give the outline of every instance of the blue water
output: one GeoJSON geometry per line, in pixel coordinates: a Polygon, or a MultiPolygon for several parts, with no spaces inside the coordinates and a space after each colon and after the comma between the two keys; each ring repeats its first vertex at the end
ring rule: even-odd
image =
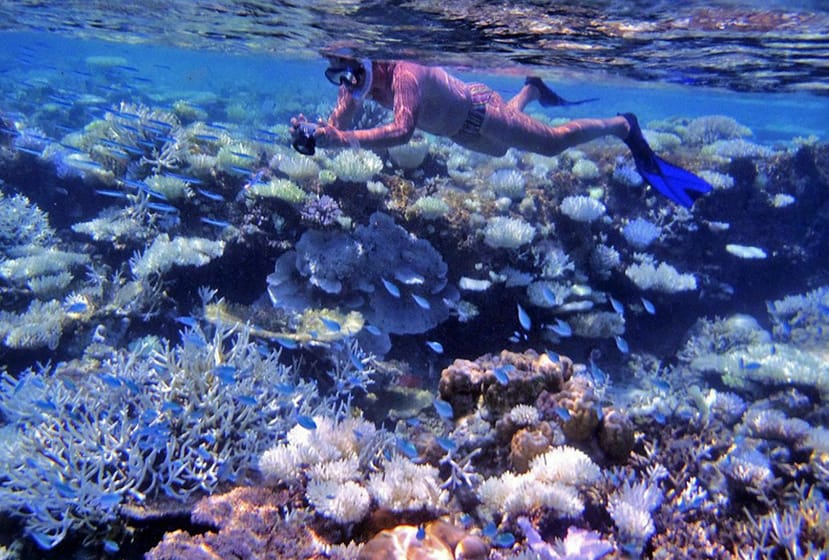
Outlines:
{"type": "MultiPolygon", "coordinates": [[[[425,2],[306,8],[280,4],[170,3],[181,23],[171,33],[150,5],[88,13],[71,3],[35,14],[18,5],[3,6],[0,36],[0,442],[0,543],[21,558],[140,557],[162,542],[162,532],[217,526],[208,547],[221,557],[232,521],[186,519],[195,500],[239,487],[291,489],[279,497],[308,516],[282,516],[272,534],[296,545],[296,558],[309,554],[311,540],[297,529],[307,521],[326,543],[366,543],[381,523],[337,520],[309,490],[311,460],[296,465],[297,480],[263,484],[259,459],[273,445],[295,445],[299,428],[316,435],[356,415],[380,430],[370,445],[360,442],[365,426],[334,435],[374,453],[350,480],[369,488],[370,473],[396,454],[442,469],[435,476],[461,499],[387,515],[394,523],[420,526],[440,515],[495,548],[528,549],[532,536],[516,519],[533,508],[491,509],[480,481],[520,469],[518,426],[506,417],[515,404],[535,405],[541,417],[525,431],[584,450],[603,475],[577,490],[588,512],[568,515],[549,503],[537,508],[543,549],[573,526],[589,529],[604,548],[648,557],[699,557],[707,547],[749,554],[764,547],[774,557],[829,548],[829,536],[800,512],[817,508],[827,520],[826,434],[829,327],[829,100],[825,87],[825,6],[814,1],[763,9],[745,1],[683,6],[675,17],[660,3],[595,2],[533,14],[538,6],[513,2],[501,12],[470,2],[467,17],[425,2]],[[718,184],[689,211],[628,180],[634,177],[627,149],[615,139],[598,140],[547,161],[516,152],[499,159],[471,154],[431,137],[428,156],[412,170],[399,166],[385,150],[377,151],[378,168],[368,179],[346,180],[335,175],[334,150],[312,159],[323,171],[295,177],[281,164],[293,160],[287,124],[299,113],[325,119],[338,98],[318,51],[338,27],[370,53],[438,63],[466,82],[484,82],[507,100],[535,73],[566,99],[599,98],[588,105],[527,109],[534,117],[565,120],[635,112],[644,128],[665,133],[657,152],[718,184]],[[581,387],[546,386],[548,396],[520,380],[535,352],[572,358],[581,387]],[[652,509],[653,532],[636,538],[612,512],[606,497],[638,484],[644,490],[634,510],[652,509]],[[750,153],[732,154],[715,142],[729,137],[693,140],[687,128],[710,116],[740,125],[750,153]],[[535,231],[533,239],[510,249],[490,240],[486,228],[497,216],[520,220],[535,231]],[[447,369],[456,360],[477,360],[481,373],[474,396],[453,393],[447,369]],[[642,264],[670,264],[678,274],[666,289],[638,284],[630,271],[642,264]],[[565,198],[586,196],[603,203],[601,217],[588,224],[567,215],[565,198]],[[795,546],[775,532],[751,529],[756,518],[771,525],[786,513],[800,516],[795,546]],[[657,240],[646,248],[626,239],[625,228],[638,218],[658,227],[657,240]],[[582,27],[545,33],[509,27],[525,20],[552,26],[557,17],[582,27]],[[604,436],[622,422],[632,447],[616,457],[604,436]],[[153,167],[191,183],[162,198],[153,167]],[[296,189],[280,199],[253,193],[290,175],[296,189]],[[174,135],[185,148],[173,162],[153,163],[174,135]],[[144,519],[171,505],[180,513],[159,527],[144,519]],[[620,262],[596,266],[597,249],[613,247],[620,262]],[[723,515],[732,519],[704,541],[693,527],[722,523],[723,515]],[[576,437],[573,419],[594,418],[586,436],[576,437]],[[481,292],[463,288],[464,277],[492,282],[481,292]],[[545,59],[552,39],[576,42],[545,59]],[[408,48],[397,43],[412,28],[423,32],[408,48]],[[432,219],[422,207],[436,199],[446,206],[432,219]],[[84,471],[88,455],[106,465],[102,471],[84,471]],[[521,185],[495,185],[513,171],[521,185]],[[489,423],[488,431],[467,431],[469,422],[489,423]],[[198,168],[196,154],[217,158],[198,168]],[[647,492],[660,494],[647,508],[647,492]]],[[[382,517],[382,495],[372,489],[370,510],[382,517]]],[[[160,545],[151,558],[181,558],[160,545]]]]}

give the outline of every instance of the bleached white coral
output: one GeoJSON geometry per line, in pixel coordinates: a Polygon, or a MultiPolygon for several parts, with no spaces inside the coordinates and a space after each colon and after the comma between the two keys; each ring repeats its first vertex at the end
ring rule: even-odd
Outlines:
{"type": "Polygon", "coordinates": [[[432,511],[439,511],[446,504],[447,494],[440,488],[441,482],[438,476],[438,469],[427,464],[417,465],[399,454],[384,463],[383,471],[372,473],[369,478],[368,485],[368,490],[379,506],[395,512],[420,510],[425,509],[432,511]]]}
{"type": "Polygon", "coordinates": [[[19,315],[5,311],[0,311],[0,337],[8,348],[36,348],[47,347],[54,350],[57,346],[61,335],[66,315],[60,302],[56,300],[45,302],[34,300],[30,304],[27,310],[19,315]]]}
{"type": "Polygon", "coordinates": [[[330,169],[335,173],[337,177],[344,181],[360,183],[364,183],[372,178],[382,170],[383,164],[381,159],[372,151],[361,149],[351,149],[340,152],[330,163],[330,169]]]}
{"type": "Polygon", "coordinates": [[[599,468],[590,458],[587,454],[575,448],[568,446],[559,446],[533,459],[530,464],[530,473],[538,480],[544,482],[560,482],[572,485],[581,485],[593,482],[599,478],[601,473],[599,468]]]}
{"type": "Polygon", "coordinates": [[[311,477],[319,481],[328,480],[344,481],[359,478],[359,462],[357,458],[364,444],[373,438],[376,428],[371,423],[359,418],[349,418],[337,423],[332,418],[317,415],[313,419],[317,427],[312,431],[296,424],[286,435],[286,442],[278,444],[264,452],[259,459],[259,469],[265,479],[271,483],[282,481],[289,484],[299,483],[306,468],[311,477]]]}
{"type": "Polygon", "coordinates": [[[620,535],[628,547],[641,550],[655,530],[651,513],[662,503],[663,494],[654,481],[640,481],[632,484],[626,479],[623,484],[608,497],[608,512],[619,530],[620,535]]]}
{"type": "Polygon", "coordinates": [[[639,289],[646,290],[651,289],[666,293],[673,293],[683,291],[695,290],[697,286],[695,275],[688,273],[680,273],[672,266],[664,262],[656,266],[650,262],[635,263],[628,266],[625,271],[626,276],[634,282],[639,289]]]}
{"type": "Polygon", "coordinates": [[[440,218],[449,213],[450,207],[442,198],[435,196],[425,196],[418,199],[411,207],[416,214],[426,220],[435,220],[440,218]]]}
{"type": "Polygon", "coordinates": [[[606,208],[600,201],[588,196],[567,196],[562,201],[560,205],[560,210],[572,220],[580,222],[591,222],[604,215],[606,208]]]}
{"type": "Polygon", "coordinates": [[[640,250],[645,248],[658,239],[662,232],[660,227],[647,220],[641,218],[637,218],[630,221],[623,227],[622,232],[623,236],[628,243],[635,248],[640,250]]]}
{"type": "Polygon", "coordinates": [[[574,175],[578,178],[584,180],[589,180],[597,178],[600,174],[598,166],[590,160],[586,158],[581,158],[574,163],[572,170],[574,175]]]}
{"type": "Polygon", "coordinates": [[[524,195],[525,180],[523,174],[516,169],[499,169],[491,174],[489,178],[490,185],[495,193],[497,197],[506,197],[512,200],[520,200],[524,195]]]}
{"type": "Polygon", "coordinates": [[[294,204],[298,204],[304,201],[308,198],[308,194],[294,182],[288,179],[279,178],[275,178],[265,182],[257,182],[250,185],[246,191],[246,196],[254,198],[272,198],[282,200],[294,204]]]}
{"type": "Polygon", "coordinates": [[[203,238],[181,236],[170,240],[169,235],[165,233],[158,236],[149,248],[139,255],[135,255],[130,261],[131,270],[137,278],[145,278],[153,274],[163,274],[175,266],[201,266],[222,255],[225,245],[224,241],[215,241],[203,238]]]}
{"type": "Polygon", "coordinates": [[[307,156],[287,155],[280,160],[278,164],[279,171],[286,174],[292,181],[299,181],[315,179],[319,176],[320,168],[314,159],[307,156]]]}
{"type": "Polygon", "coordinates": [[[306,498],[318,513],[341,524],[349,524],[361,521],[369,512],[371,501],[368,491],[359,484],[353,481],[347,481],[343,483],[332,481],[313,481],[308,484],[306,491],[306,498]]]}
{"type": "Polygon", "coordinates": [[[398,167],[404,169],[415,169],[421,166],[429,151],[429,144],[425,137],[417,135],[412,137],[408,143],[403,145],[391,147],[388,150],[390,159],[398,167]]]}
{"type": "Polygon", "coordinates": [[[49,225],[46,213],[22,195],[18,194],[7,198],[0,190],[0,253],[7,253],[9,249],[16,246],[41,245],[48,243],[54,237],[54,231],[49,225]]]}
{"type": "Polygon", "coordinates": [[[488,221],[484,230],[484,240],[485,244],[493,248],[499,248],[514,249],[522,246],[532,241],[535,235],[536,231],[532,225],[520,218],[494,217],[488,221]]]}
{"type": "Polygon", "coordinates": [[[513,423],[518,426],[530,426],[536,424],[540,418],[540,414],[537,408],[533,406],[524,404],[520,404],[513,407],[509,412],[508,416],[513,423]]]}
{"type": "Polygon", "coordinates": [[[478,489],[478,496],[485,510],[489,512],[504,511],[510,514],[526,513],[538,507],[547,507],[564,516],[577,516],[583,511],[584,505],[575,486],[588,484],[598,479],[600,470],[585,453],[568,446],[559,446],[532,460],[528,473],[516,474],[508,471],[499,477],[492,477],[485,480],[478,489]]]}
{"type": "Polygon", "coordinates": [[[22,284],[28,282],[32,277],[44,276],[61,273],[66,270],[89,262],[89,256],[81,253],[62,251],[55,248],[42,248],[35,246],[28,246],[26,256],[10,259],[0,262],[0,276],[16,283],[22,284]]]}

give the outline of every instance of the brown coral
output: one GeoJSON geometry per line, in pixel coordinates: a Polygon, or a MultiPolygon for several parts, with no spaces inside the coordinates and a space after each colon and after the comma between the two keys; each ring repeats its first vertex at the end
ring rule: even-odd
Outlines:
{"type": "Polygon", "coordinates": [[[488,556],[489,548],[480,538],[467,534],[464,530],[444,521],[438,520],[427,524],[420,529],[412,525],[402,525],[379,532],[361,550],[357,560],[454,560],[462,558],[466,560],[485,560],[488,556]]]}
{"type": "Polygon", "coordinates": [[[531,404],[542,390],[558,391],[564,381],[572,377],[572,361],[563,357],[555,363],[547,354],[539,354],[531,350],[521,353],[515,353],[504,350],[497,356],[488,353],[474,361],[458,359],[442,372],[439,387],[441,397],[451,403],[457,417],[471,413],[475,409],[482,394],[487,407],[498,414],[503,414],[517,404],[531,404]],[[501,382],[495,377],[496,368],[502,377],[501,382]],[[502,384],[505,375],[507,382],[502,384]]]}
{"type": "Polygon", "coordinates": [[[633,424],[628,416],[624,412],[610,408],[606,408],[603,412],[602,422],[599,433],[599,444],[601,448],[609,458],[615,461],[624,461],[628,456],[633,448],[635,441],[634,429],[633,424]]]}
{"type": "Polygon", "coordinates": [[[532,459],[550,449],[550,439],[540,430],[519,429],[513,436],[511,441],[509,459],[510,463],[515,471],[521,473],[526,472],[532,459]]]}
{"type": "Polygon", "coordinates": [[[593,436],[599,424],[599,404],[598,399],[593,390],[592,383],[586,377],[573,377],[565,382],[559,393],[544,392],[537,398],[536,405],[544,418],[552,420],[556,419],[561,423],[562,429],[569,441],[578,442],[585,441],[593,436]]]}
{"type": "Polygon", "coordinates": [[[197,535],[191,535],[183,531],[176,531],[165,534],[163,540],[147,554],[146,558],[153,560],[180,560],[184,558],[202,559],[231,558],[245,558],[253,560],[275,560],[316,557],[312,544],[313,537],[307,528],[299,523],[286,523],[283,518],[283,509],[291,499],[290,494],[265,487],[239,487],[225,494],[208,497],[200,501],[193,510],[192,518],[195,523],[215,527],[217,531],[210,531],[197,535]]]}

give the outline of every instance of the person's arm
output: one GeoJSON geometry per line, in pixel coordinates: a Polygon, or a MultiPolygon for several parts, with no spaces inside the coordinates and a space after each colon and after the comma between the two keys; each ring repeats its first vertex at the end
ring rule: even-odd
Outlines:
{"type": "Polygon", "coordinates": [[[414,133],[420,104],[420,90],[417,77],[411,69],[399,67],[395,73],[392,82],[392,88],[394,99],[394,122],[382,126],[370,129],[342,131],[336,125],[333,129],[329,126],[322,127],[321,135],[325,137],[323,146],[358,146],[368,148],[385,148],[407,143],[414,133]]]}
{"type": "Polygon", "coordinates": [[[353,96],[344,86],[340,86],[336,105],[327,122],[328,125],[341,130],[348,128],[350,126],[357,111],[358,105],[353,96]]]}

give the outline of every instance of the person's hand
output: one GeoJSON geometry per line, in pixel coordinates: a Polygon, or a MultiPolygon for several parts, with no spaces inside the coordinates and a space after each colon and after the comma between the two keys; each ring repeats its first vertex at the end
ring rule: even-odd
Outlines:
{"type": "Polygon", "coordinates": [[[318,146],[326,148],[337,147],[342,147],[350,145],[346,139],[344,132],[331,125],[323,123],[318,124],[315,132],[315,136],[318,146]]]}

